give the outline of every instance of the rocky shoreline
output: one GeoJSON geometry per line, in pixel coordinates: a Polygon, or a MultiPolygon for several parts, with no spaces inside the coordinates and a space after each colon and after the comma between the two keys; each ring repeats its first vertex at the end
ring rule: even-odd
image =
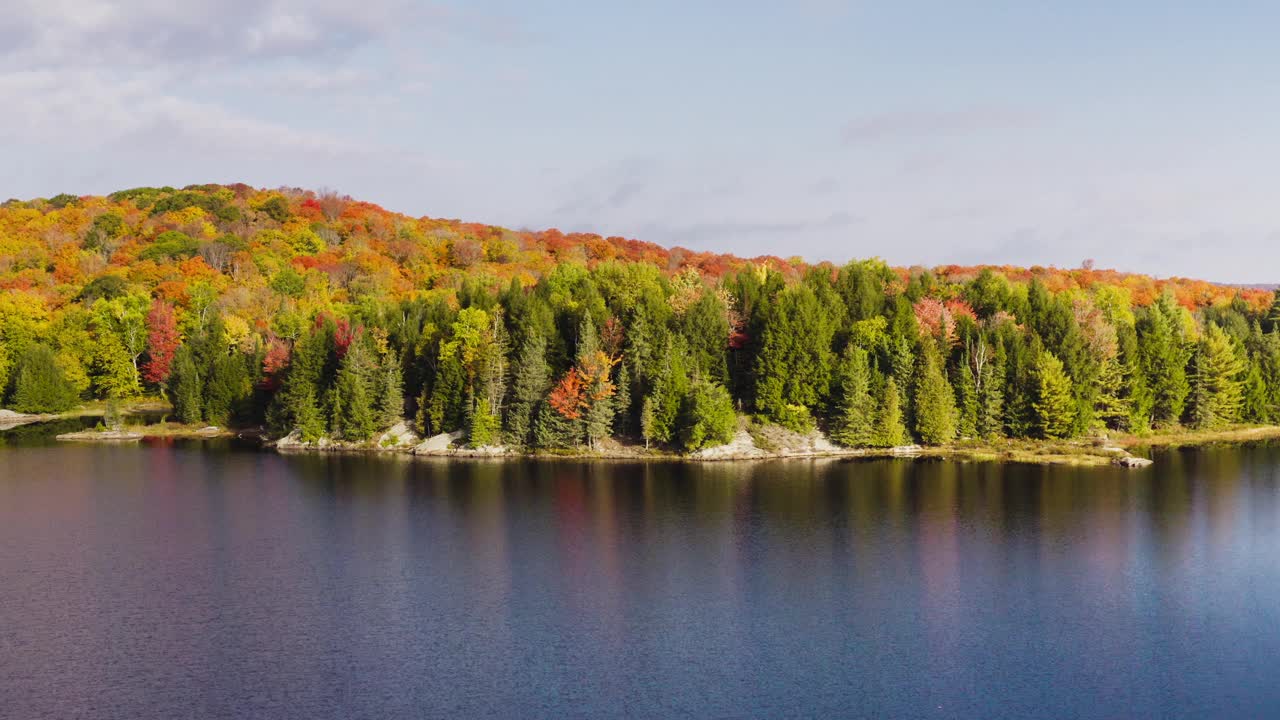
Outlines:
{"type": "MultiPolygon", "coordinates": [[[[262,438],[263,445],[284,452],[373,453],[426,457],[487,459],[544,458],[649,461],[715,462],[840,458],[909,458],[999,462],[1024,464],[1138,468],[1150,467],[1152,460],[1141,456],[1150,448],[1193,447],[1214,444],[1232,444],[1280,439],[1280,426],[1240,426],[1210,431],[1168,431],[1145,436],[1120,436],[1107,440],[1040,441],[1032,440],[995,442],[963,441],[944,447],[911,445],[889,448],[846,448],[834,444],[820,432],[796,433],[774,426],[762,426],[745,420],[729,443],[684,454],[606,439],[595,449],[578,448],[555,451],[529,451],[513,446],[467,447],[461,431],[422,438],[406,423],[400,423],[367,443],[353,443],[322,438],[314,442],[303,442],[296,432],[275,440],[265,438],[261,430],[235,430],[210,426],[198,427],[165,423],[124,427],[115,432],[90,429],[61,434],[57,440],[112,443],[132,442],[150,438],[262,438]]],[[[95,413],[82,410],[54,415],[30,415],[0,409],[0,431],[36,423],[61,420],[95,413]]]]}

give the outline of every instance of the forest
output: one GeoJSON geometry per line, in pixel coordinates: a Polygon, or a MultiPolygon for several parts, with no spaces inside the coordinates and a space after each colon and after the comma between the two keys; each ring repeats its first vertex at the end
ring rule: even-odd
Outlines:
{"type": "Polygon", "coordinates": [[[593,449],[617,441],[682,452],[727,443],[747,419],[803,432],[819,429],[844,447],[945,445],[961,439],[1062,438],[1280,422],[1280,298],[1268,291],[1099,270],[1088,260],[1076,269],[991,267],[894,268],[875,258],[839,265],[773,257],[743,258],[591,234],[520,230],[399,214],[331,192],[201,184],[185,188],[134,188],[103,197],[64,195],[0,205],[0,406],[20,412],[55,413],[91,400],[165,396],[182,423],[265,429],[271,435],[365,443],[403,420],[424,436],[459,431],[471,447],[502,445],[527,449],[593,449]]]}

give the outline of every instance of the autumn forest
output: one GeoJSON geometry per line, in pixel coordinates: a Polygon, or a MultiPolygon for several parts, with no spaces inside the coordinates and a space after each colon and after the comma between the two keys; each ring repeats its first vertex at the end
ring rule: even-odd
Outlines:
{"type": "MultiPolygon", "coordinates": [[[[53,413],[93,400],[164,396],[182,423],[264,429],[269,436],[365,443],[402,421],[424,436],[458,431],[467,445],[541,449],[593,449],[615,441],[684,453],[729,442],[743,422],[768,423],[800,433],[818,429],[844,447],[942,446],[960,439],[1057,438],[1280,421],[1280,305],[1268,291],[1097,270],[1087,261],[1077,269],[992,267],[893,268],[878,260],[813,264],[778,257],[740,258],[597,235],[528,231],[398,214],[330,192],[207,185],[123,190],[106,197],[59,196],[0,205],[0,406],[20,412],[53,413]]],[[[875,253],[872,239],[852,246],[875,253]]]]}

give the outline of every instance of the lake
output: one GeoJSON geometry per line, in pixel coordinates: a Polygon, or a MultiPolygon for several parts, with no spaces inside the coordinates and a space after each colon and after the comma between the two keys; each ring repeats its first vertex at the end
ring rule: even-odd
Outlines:
{"type": "Polygon", "coordinates": [[[1155,453],[1156,467],[1139,471],[898,460],[705,464],[538,461],[489,462],[276,454],[225,442],[150,442],[130,446],[56,445],[29,427],[0,446],[0,718],[818,717],[955,718],[1280,717],[1280,445],[1155,453]]]}

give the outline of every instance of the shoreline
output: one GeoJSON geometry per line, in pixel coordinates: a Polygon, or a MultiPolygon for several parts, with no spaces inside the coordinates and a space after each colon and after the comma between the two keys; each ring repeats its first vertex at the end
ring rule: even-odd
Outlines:
{"type": "MultiPolygon", "coordinates": [[[[1203,431],[1180,429],[1143,435],[1117,435],[1106,439],[961,441],[945,446],[905,446],[893,448],[846,448],[834,445],[816,431],[807,435],[792,434],[791,443],[763,448],[754,441],[759,435],[741,428],[731,443],[688,454],[627,444],[610,439],[597,449],[523,450],[507,447],[471,448],[454,444],[462,441],[459,433],[421,439],[401,424],[366,443],[335,442],[302,443],[288,437],[268,441],[260,430],[186,425],[167,421],[143,425],[125,425],[117,431],[86,429],[58,435],[57,440],[116,443],[152,439],[260,439],[263,447],[286,453],[329,453],[395,455],[459,459],[545,459],[691,462],[703,463],[814,459],[918,459],[1091,467],[1115,466],[1144,467],[1152,462],[1144,457],[1150,450],[1253,442],[1280,439],[1280,425],[1238,426],[1203,431]]],[[[64,413],[32,415],[7,414],[0,430],[40,423],[101,415],[101,408],[81,407],[64,413]]],[[[168,408],[150,400],[121,409],[124,416],[164,413],[168,408]]]]}

